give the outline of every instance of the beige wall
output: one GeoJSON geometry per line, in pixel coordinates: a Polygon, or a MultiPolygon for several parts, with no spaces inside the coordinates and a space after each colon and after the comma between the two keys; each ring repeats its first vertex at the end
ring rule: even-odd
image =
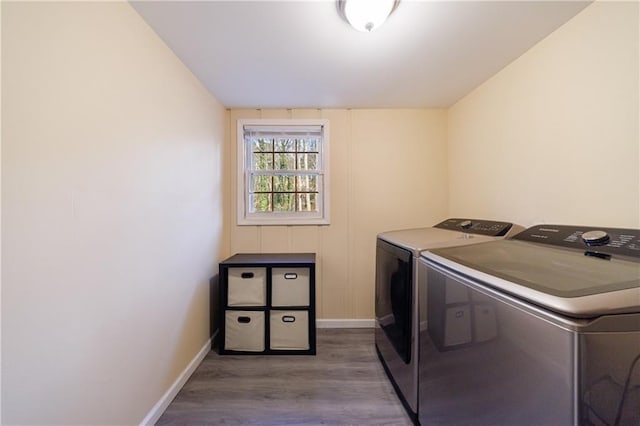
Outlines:
{"type": "Polygon", "coordinates": [[[126,3],[2,3],[2,423],[70,423],[133,424],[142,419],[208,339],[209,309],[208,278],[217,271],[217,261],[234,252],[309,251],[318,253],[317,309],[320,319],[373,319],[375,234],[386,230],[430,225],[448,216],[473,216],[509,220],[525,225],[546,221],[640,227],[640,151],[638,133],[638,3],[597,2],[448,110],[409,109],[399,110],[233,110],[227,114],[126,3]],[[331,124],[331,226],[237,226],[235,192],[236,119],[247,118],[327,118],[331,124]]]}
{"type": "MultiPolygon", "coordinates": [[[[414,109],[398,110],[231,110],[230,134],[228,150],[232,157],[229,163],[235,165],[236,121],[241,118],[324,118],[330,120],[331,225],[324,226],[237,226],[234,221],[231,226],[231,252],[317,252],[317,311],[319,319],[372,319],[374,315],[374,278],[375,238],[377,233],[387,230],[430,225],[444,218],[447,210],[446,183],[446,112],[442,110],[414,109]]],[[[236,218],[236,202],[234,194],[230,207],[229,217],[236,218]]],[[[231,180],[230,193],[235,194],[236,177],[231,180]]]]}
{"type": "Polygon", "coordinates": [[[12,3],[2,2],[2,424],[133,424],[140,422],[209,338],[209,277],[217,270],[217,261],[228,254],[228,235],[223,222],[224,174],[226,112],[127,3],[12,3]]]}
{"type": "Polygon", "coordinates": [[[640,227],[639,144],[639,19],[637,2],[596,2],[448,110],[450,215],[466,215],[507,219],[523,225],[538,223],[559,223],[630,227],[640,227]]]}

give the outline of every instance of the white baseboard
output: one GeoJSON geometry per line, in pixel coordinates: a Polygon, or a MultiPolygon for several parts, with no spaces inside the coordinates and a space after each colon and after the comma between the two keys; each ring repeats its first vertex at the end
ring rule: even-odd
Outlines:
{"type": "Polygon", "coordinates": [[[213,337],[207,341],[201,349],[195,356],[170,387],[140,423],[140,426],[150,426],[155,424],[175,397],[211,349],[211,342],[216,336],[217,330],[213,337]]]}
{"type": "Polygon", "coordinates": [[[375,319],[316,319],[316,327],[319,328],[375,328],[375,319]]]}

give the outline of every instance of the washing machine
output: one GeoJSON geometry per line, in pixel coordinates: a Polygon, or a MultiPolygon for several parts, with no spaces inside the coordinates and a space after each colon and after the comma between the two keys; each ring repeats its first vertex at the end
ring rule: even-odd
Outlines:
{"type": "Polygon", "coordinates": [[[418,372],[418,295],[417,291],[418,275],[417,266],[421,251],[429,248],[459,246],[481,243],[510,236],[523,229],[506,222],[460,218],[450,218],[432,227],[400,230],[386,232],[378,234],[376,243],[375,298],[375,345],[379,358],[397,393],[412,420],[417,420],[418,394],[417,376],[418,372]]]}
{"type": "Polygon", "coordinates": [[[529,228],[508,240],[494,241],[470,246],[435,249],[422,252],[419,292],[425,296],[427,302],[420,305],[420,316],[424,319],[419,338],[419,423],[434,425],[640,425],[640,230],[559,225],[542,225],[529,228]]]}

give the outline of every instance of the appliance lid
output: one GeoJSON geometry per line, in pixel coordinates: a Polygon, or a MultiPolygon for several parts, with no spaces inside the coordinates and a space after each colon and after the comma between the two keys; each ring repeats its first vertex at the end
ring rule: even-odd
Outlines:
{"type": "MultiPolygon", "coordinates": [[[[514,295],[559,312],[573,316],[596,316],[608,313],[631,312],[640,312],[640,250],[636,250],[637,237],[627,238],[625,244],[619,244],[620,238],[612,238],[600,246],[590,246],[577,240],[575,230],[566,229],[554,234],[553,242],[533,243],[529,236],[541,234],[538,227],[528,229],[511,240],[500,240],[471,246],[437,249],[422,253],[424,257],[514,295]],[[567,232],[571,241],[565,241],[567,232]],[[614,246],[606,248],[609,243],[614,246]]],[[[590,234],[592,230],[581,231],[578,237],[586,233],[587,238],[600,235],[590,234]]],[[[616,230],[625,231],[623,235],[635,235],[639,230],[616,230]]],[[[558,229],[551,226],[546,226],[550,229],[558,229]]]]}
{"type": "Polygon", "coordinates": [[[501,238],[512,229],[523,229],[519,227],[515,227],[510,223],[485,220],[450,218],[432,227],[406,229],[389,231],[378,234],[378,238],[395,245],[404,248],[413,252],[414,256],[418,257],[421,251],[437,247],[444,247],[473,244],[501,238]]]}
{"type": "Polygon", "coordinates": [[[415,229],[410,229],[384,232],[379,234],[377,238],[392,244],[406,249],[412,252],[414,256],[418,257],[423,250],[435,247],[444,247],[476,243],[489,241],[493,239],[492,237],[480,236],[434,228],[417,228],[415,229]]]}

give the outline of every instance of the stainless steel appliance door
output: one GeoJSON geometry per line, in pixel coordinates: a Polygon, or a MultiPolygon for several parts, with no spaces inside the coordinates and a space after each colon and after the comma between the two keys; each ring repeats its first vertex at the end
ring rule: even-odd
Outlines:
{"type": "Polygon", "coordinates": [[[511,297],[499,293],[443,268],[422,258],[418,292],[420,300],[419,373],[419,422],[425,425],[449,425],[454,424],[477,425],[569,425],[575,423],[578,415],[575,400],[576,381],[577,333],[578,323],[568,321],[511,297]]]}
{"type": "Polygon", "coordinates": [[[376,297],[375,301],[376,323],[384,332],[387,338],[392,344],[400,358],[407,364],[411,361],[411,347],[413,292],[413,268],[412,261],[413,257],[411,252],[378,239],[377,243],[376,260],[376,297]]]}
{"type": "Polygon", "coordinates": [[[400,248],[379,239],[377,244],[376,263],[376,294],[375,305],[376,317],[375,340],[377,351],[388,374],[399,396],[413,419],[417,414],[417,378],[418,356],[416,325],[417,304],[414,303],[417,290],[415,272],[415,265],[417,261],[411,252],[400,248]]]}

